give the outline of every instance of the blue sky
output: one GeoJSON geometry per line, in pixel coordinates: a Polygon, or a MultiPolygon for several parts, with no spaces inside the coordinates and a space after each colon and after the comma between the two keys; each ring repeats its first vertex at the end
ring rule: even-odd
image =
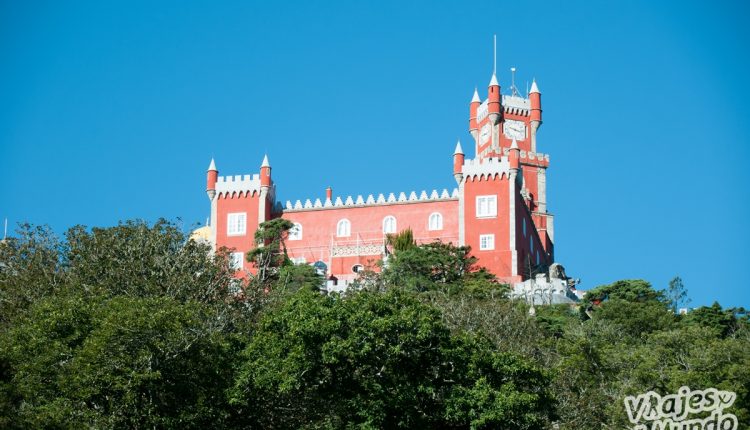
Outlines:
{"type": "Polygon", "coordinates": [[[750,306],[747,279],[750,139],[748,67],[750,63],[750,8],[745,1],[695,2],[612,1],[332,2],[136,2],[0,2],[0,218],[50,225],[59,233],[72,225],[109,226],[125,219],[181,218],[187,226],[204,221],[210,211],[205,193],[205,170],[213,155],[222,174],[255,173],[268,151],[280,200],[322,197],[329,184],[337,195],[379,193],[454,187],[451,156],[457,138],[468,142],[468,103],[476,85],[484,93],[492,72],[492,34],[498,34],[498,75],[505,91],[510,84],[510,66],[518,67],[517,84],[522,90],[535,77],[543,94],[544,123],[539,133],[539,151],[551,154],[548,182],[549,210],[555,214],[557,258],[587,288],[625,278],[644,278],[662,289],[675,274],[682,277],[695,306],[717,301],[728,306],[750,306]]]}

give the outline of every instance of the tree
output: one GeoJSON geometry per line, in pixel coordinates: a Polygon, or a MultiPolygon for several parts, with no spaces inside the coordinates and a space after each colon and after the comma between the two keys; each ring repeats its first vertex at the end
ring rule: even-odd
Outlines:
{"type": "Polygon", "coordinates": [[[23,401],[18,413],[18,423],[24,427],[117,428],[198,428],[221,426],[228,416],[223,394],[229,380],[231,364],[229,344],[222,335],[224,323],[214,308],[196,302],[180,303],[168,297],[150,298],[119,297],[95,303],[81,296],[47,298],[35,304],[27,317],[7,334],[8,358],[15,372],[13,384],[23,401]]]}
{"type": "Polygon", "coordinates": [[[688,326],[697,326],[706,328],[712,331],[714,335],[722,338],[726,337],[740,329],[740,322],[735,314],[735,309],[723,309],[718,302],[714,302],[711,306],[704,306],[694,309],[683,319],[683,323],[688,326]]]}
{"type": "Polygon", "coordinates": [[[669,283],[666,296],[669,301],[674,312],[676,313],[683,307],[690,303],[690,299],[688,298],[688,294],[682,280],[679,276],[675,276],[669,283]]]}
{"type": "Polygon", "coordinates": [[[244,341],[240,335],[250,318],[228,292],[231,276],[225,256],[212,254],[207,246],[191,241],[173,224],[162,220],[152,225],[139,221],[130,221],[108,229],[75,227],[67,231],[65,242],[57,242],[48,230],[28,227],[29,233],[2,245],[3,291],[13,315],[0,330],[0,425],[9,424],[22,428],[53,428],[190,427],[221,426],[231,414],[224,397],[232,355],[244,341]],[[39,293],[19,295],[25,282],[27,288],[39,288],[39,293]]]}
{"type": "Polygon", "coordinates": [[[416,242],[414,239],[413,232],[410,227],[396,234],[387,234],[386,239],[387,245],[391,246],[395,254],[396,253],[410,249],[416,246],[416,242]]]}
{"type": "Polygon", "coordinates": [[[451,335],[435,309],[420,303],[413,296],[398,290],[392,290],[384,293],[368,292],[351,293],[347,297],[323,296],[307,291],[300,291],[281,307],[268,313],[262,320],[254,337],[245,350],[231,397],[240,414],[248,416],[252,423],[264,428],[319,428],[323,427],[400,428],[468,427],[481,428],[542,428],[552,414],[552,402],[546,390],[547,377],[532,365],[516,357],[495,353],[486,341],[473,337],[451,335]]]}
{"type": "Polygon", "coordinates": [[[418,292],[430,291],[440,289],[446,291],[451,289],[460,288],[465,284],[474,282],[485,283],[494,283],[494,276],[485,270],[475,266],[477,258],[470,256],[470,247],[462,246],[458,247],[453,245],[439,242],[434,242],[417,246],[407,247],[396,253],[389,259],[387,267],[384,267],[381,276],[385,285],[405,288],[418,292]]]}
{"type": "Polygon", "coordinates": [[[281,218],[277,218],[272,220],[261,223],[255,233],[254,238],[256,247],[246,255],[247,261],[255,263],[257,270],[257,274],[254,280],[264,287],[267,287],[269,283],[278,280],[279,268],[290,263],[284,243],[285,238],[288,236],[288,232],[294,225],[291,221],[281,218]]]}
{"type": "Polygon", "coordinates": [[[195,300],[202,302],[223,301],[228,295],[231,271],[225,254],[211,254],[209,246],[191,240],[174,224],[162,219],[151,225],[142,221],[127,221],[114,227],[86,229],[82,226],[72,227],[66,234],[65,252],[60,256],[66,265],[67,283],[71,288],[93,295],[143,297],[166,296],[182,301],[195,300]]]}
{"type": "Polygon", "coordinates": [[[662,291],[655,291],[648,282],[641,280],[622,280],[609,285],[597,287],[586,294],[582,303],[582,307],[590,310],[590,313],[594,319],[606,320],[619,326],[627,336],[638,337],[659,330],[669,329],[675,324],[676,320],[674,313],[669,309],[669,301],[662,291]]]}
{"type": "Polygon", "coordinates": [[[52,293],[64,283],[66,275],[61,257],[63,245],[55,234],[47,226],[34,226],[27,224],[21,224],[17,230],[15,235],[0,243],[0,329],[11,322],[15,317],[22,313],[35,301],[52,293]]]}

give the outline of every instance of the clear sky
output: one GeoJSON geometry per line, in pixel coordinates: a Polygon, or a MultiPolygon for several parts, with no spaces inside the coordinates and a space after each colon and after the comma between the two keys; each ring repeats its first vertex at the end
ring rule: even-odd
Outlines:
{"type": "Polygon", "coordinates": [[[205,171],[213,155],[221,174],[256,174],[265,152],[269,155],[280,201],[323,197],[325,186],[332,186],[336,195],[381,193],[453,187],[452,154],[457,138],[468,143],[468,103],[476,85],[483,97],[492,72],[492,34],[498,34],[498,75],[505,92],[510,84],[510,66],[517,66],[517,85],[523,91],[534,76],[543,94],[544,123],[539,132],[538,150],[551,155],[548,177],[548,209],[555,214],[556,256],[586,289],[624,278],[643,278],[662,289],[675,274],[682,277],[695,306],[717,301],[726,306],[750,306],[748,268],[750,156],[750,7],[746,1],[473,1],[469,2],[153,1],[0,1],[0,218],[51,225],[58,233],[75,224],[106,227],[125,219],[182,218],[186,229],[209,216],[209,203],[205,193],[205,171]]]}

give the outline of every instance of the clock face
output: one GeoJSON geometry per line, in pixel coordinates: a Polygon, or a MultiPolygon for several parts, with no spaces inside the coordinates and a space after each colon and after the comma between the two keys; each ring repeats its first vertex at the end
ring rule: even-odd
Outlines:
{"type": "Polygon", "coordinates": [[[491,132],[491,128],[490,124],[485,124],[482,128],[480,132],[480,142],[483,144],[487,142],[489,140],[491,132]]]}
{"type": "Polygon", "coordinates": [[[514,139],[518,141],[525,140],[526,136],[526,126],[523,121],[511,120],[505,120],[503,127],[503,132],[506,137],[510,139],[514,139]]]}

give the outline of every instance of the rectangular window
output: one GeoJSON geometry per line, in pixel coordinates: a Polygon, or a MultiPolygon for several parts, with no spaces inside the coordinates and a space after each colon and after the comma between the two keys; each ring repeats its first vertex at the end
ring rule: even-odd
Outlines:
{"type": "Polygon", "coordinates": [[[240,252],[232,252],[230,255],[230,265],[231,269],[236,270],[241,270],[243,267],[244,253],[240,252]]]}
{"type": "Polygon", "coordinates": [[[479,219],[479,217],[497,217],[497,195],[486,195],[484,196],[476,196],[476,215],[479,219]]]}
{"type": "Polygon", "coordinates": [[[246,234],[246,213],[229,213],[227,217],[227,236],[240,236],[246,234]]]}
{"type": "Polygon", "coordinates": [[[294,223],[292,229],[291,227],[288,233],[288,240],[301,240],[302,238],[302,225],[299,223],[294,223]]]}
{"type": "Polygon", "coordinates": [[[480,250],[494,250],[494,234],[482,234],[484,235],[480,235],[480,250]]]}
{"type": "Polygon", "coordinates": [[[295,258],[291,258],[292,263],[296,265],[301,265],[306,264],[306,258],[304,257],[293,257],[295,258]]]}

